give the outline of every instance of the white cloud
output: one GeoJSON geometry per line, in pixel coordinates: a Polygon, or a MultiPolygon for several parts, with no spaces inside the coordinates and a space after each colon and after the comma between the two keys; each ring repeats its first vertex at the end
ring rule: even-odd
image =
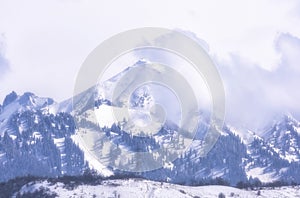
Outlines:
{"type": "Polygon", "coordinates": [[[10,67],[9,68],[9,63],[5,55],[5,36],[2,34],[0,34],[0,83],[1,81],[5,76],[5,74],[9,71],[10,67]]]}
{"type": "Polygon", "coordinates": [[[232,122],[236,125],[244,126],[254,129],[261,127],[276,115],[285,114],[289,112],[300,118],[300,110],[299,106],[300,96],[299,88],[300,82],[300,59],[299,55],[300,49],[300,38],[298,38],[289,34],[281,34],[275,42],[277,51],[281,57],[279,65],[274,69],[269,71],[257,66],[252,62],[237,55],[232,55],[230,61],[226,62],[218,62],[219,67],[225,84],[227,97],[227,121],[232,122]]]}
{"type": "Polygon", "coordinates": [[[276,48],[278,52],[281,56],[281,61],[280,65],[283,67],[290,69],[295,70],[300,72],[300,55],[299,57],[300,51],[300,42],[299,38],[287,33],[283,33],[285,34],[280,34],[280,35],[277,40],[276,47],[276,48]]]}

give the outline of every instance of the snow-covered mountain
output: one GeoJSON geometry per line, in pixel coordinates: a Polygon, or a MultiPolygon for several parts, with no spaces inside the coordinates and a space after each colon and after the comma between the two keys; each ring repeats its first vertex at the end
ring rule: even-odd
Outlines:
{"type": "MultiPolygon", "coordinates": [[[[221,135],[211,151],[204,157],[199,157],[197,153],[201,147],[201,141],[194,141],[191,147],[186,153],[186,155],[182,156],[175,160],[171,169],[166,169],[166,168],[154,171],[150,173],[145,173],[146,177],[152,179],[161,178],[158,180],[172,181],[178,183],[183,183],[187,184],[211,178],[216,178],[220,177],[230,182],[231,185],[235,185],[240,181],[249,181],[255,182],[257,179],[261,182],[267,183],[277,181],[295,182],[300,183],[300,163],[297,161],[291,161],[281,155],[281,150],[274,148],[274,144],[270,143],[269,139],[265,139],[253,133],[247,135],[247,140],[242,138],[239,134],[241,133],[225,125],[222,130],[221,135]]],[[[279,120],[276,125],[279,123],[286,122],[293,128],[297,127],[297,122],[294,122],[295,126],[285,119],[279,120]]],[[[274,131],[275,135],[278,131],[274,131]]],[[[295,152],[299,152],[298,148],[295,152]]]]}
{"type": "MultiPolygon", "coordinates": [[[[278,180],[291,181],[300,182],[300,178],[298,173],[300,167],[295,156],[299,154],[299,124],[295,119],[290,116],[284,116],[268,129],[261,137],[254,132],[243,129],[236,129],[230,126],[226,126],[219,132],[221,136],[210,152],[204,157],[199,157],[202,146],[203,138],[209,126],[207,120],[208,116],[203,115],[203,125],[200,125],[191,147],[186,151],[184,155],[180,155],[176,160],[160,169],[143,173],[144,177],[155,180],[176,182],[177,183],[191,183],[203,179],[220,177],[228,181],[233,185],[241,181],[253,180],[258,179],[264,182],[270,182],[278,180]],[[294,156],[294,161],[290,160],[290,156],[294,156]],[[280,139],[274,140],[274,137],[279,137],[280,139]],[[286,137],[283,144],[282,137],[286,137]],[[278,133],[282,134],[280,137],[278,133]]],[[[164,143],[165,138],[157,137],[161,134],[167,136],[170,134],[176,134],[178,127],[168,122],[164,125],[161,132],[154,136],[154,142],[151,138],[140,140],[126,138],[127,134],[125,129],[120,126],[118,127],[107,109],[114,108],[115,104],[111,103],[111,90],[115,87],[119,79],[131,68],[128,68],[111,79],[103,82],[97,90],[100,98],[97,104],[96,112],[100,113],[99,120],[101,126],[106,126],[106,132],[112,140],[123,146],[122,149],[126,148],[130,149],[137,146],[140,149],[144,149],[139,146],[138,142],[142,141],[146,149],[147,145],[145,142],[150,142],[151,148],[164,143]],[[109,122],[107,117],[110,117],[109,122]]],[[[154,103],[156,98],[151,91],[151,87],[143,87],[132,93],[131,104],[134,109],[146,109],[154,103]]],[[[97,145],[100,150],[105,150],[103,146],[97,145]]]]}
{"type": "Polygon", "coordinates": [[[61,112],[54,115],[49,113],[49,107],[56,104],[51,98],[43,98],[36,96],[32,93],[25,93],[20,96],[13,92],[5,97],[0,115],[0,181],[5,181],[20,176],[32,175],[45,176],[59,176],[65,174],[80,174],[87,166],[84,160],[84,155],[77,145],[72,141],[71,137],[75,132],[75,124],[73,118],[70,114],[61,112]]]}
{"type": "Polygon", "coordinates": [[[49,98],[43,98],[35,96],[33,93],[27,92],[22,95],[23,96],[18,96],[14,91],[12,92],[6,96],[1,107],[0,116],[0,134],[3,134],[8,129],[4,128],[7,127],[7,123],[9,119],[13,114],[17,112],[32,111],[38,111],[36,110],[47,111],[47,106],[54,104],[54,103],[53,99],[49,98]]]}
{"type": "MultiPolygon", "coordinates": [[[[115,76],[87,90],[71,99],[58,103],[49,98],[36,97],[33,93],[26,93],[18,96],[14,91],[6,97],[0,108],[0,181],[5,181],[19,176],[32,175],[52,177],[64,175],[80,175],[88,166],[96,170],[103,176],[111,176],[115,172],[122,174],[121,170],[112,170],[115,166],[122,167],[122,163],[136,167],[134,163],[138,158],[134,155],[128,158],[126,151],[137,151],[148,152],[153,156],[155,150],[167,144],[178,150],[182,148],[176,116],[166,120],[157,133],[150,136],[143,136],[133,135],[129,125],[127,126],[122,122],[117,122],[110,111],[120,109],[124,98],[117,96],[118,105],[113,102],[111,93],[120,79],[131,69],[145,63],[139,62],[115,76]],[[109,146],[105,143],[104,138],[109,139],[116,146],[109,146]],[[76,119],[80,119],[81,127],[76,130],[76,119]],[[74,107],[81,117],[73,117],[74,113],[74,107]],[[118,156],[127,156],[126,158],[118,158],[118,156]],[[90,145],[85,143],[90,141],[90,145]],[[96,124],[93,119],[97,120],[96,124]]],[[[137,174],[151,180],[162,181],[185,184],[194,184],[206,182],[214,178],[221,178],[233,185],[243,182],[272,182],[277,180],[300,183],[300,139],[299,135],[300,125],[298,121],[290,116],[284,116],[276,122],[261,135],[256,133],[226,125],[218,131],[220,135],[217,142],[206,156],[200,157],[203,141],[209,126],[209,112],[199,110],[201,121],[196,134],[190,147],[182,154],[173,153],[175,157],[174,161],[163,164],[162,168],[137,174]]],[[[150,107],[159,99],[154,87],[144,86],[132,93],[129,106],[132,114],[136,116],[136,122],[142,126],[147,122],[150,107]]],[[[164,92],[165,98],[173,98],[171,94],[164,92]]],[[[158,155],[157,160],[161,160],[158,155]]]]}
{"type": "Polygon", "coordinates": [[[263,137],[270,145],[280,156],[280,157],[289,161],[292,162],[292,161],[299,162],[300,158],[300,123],[290,115],[284,115],[279,122],[275,123],[268,131],[267,130],[263,136],[263,137]]]}

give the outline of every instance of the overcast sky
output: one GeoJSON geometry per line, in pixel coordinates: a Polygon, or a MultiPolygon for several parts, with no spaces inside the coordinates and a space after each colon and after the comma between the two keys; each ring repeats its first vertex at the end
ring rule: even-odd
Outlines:
{"type": "Polygon", "coordinates": [[[0,100],[2,101],[7,94],[13,90],[21,94],[26,91],[31,91],[38,95],[52,97],[58,101],[71,97],[76,76],[79,69],[84,60],[91,51],[103,41],[113,35],[129,29],[150,26],[180,29],[189,32],[204,42],[210,55],[218,66],[226,88],[227,100],[227,119],[245,124],[256,122],[258,112],[263,118],[273,113],[287,111],[297,115],[300,110],[300,95],[299,91],[300,77],[300,2],[296,0],[283,1],[279,0],[260,0],[242,1],[238,0],[220,1],[213,0],[207,1],[170,1],[164,0],[138,1],[60,0],[50,0],[46,1],[32,0],[23,1],[7,0],[0,0],[0,100]]]}

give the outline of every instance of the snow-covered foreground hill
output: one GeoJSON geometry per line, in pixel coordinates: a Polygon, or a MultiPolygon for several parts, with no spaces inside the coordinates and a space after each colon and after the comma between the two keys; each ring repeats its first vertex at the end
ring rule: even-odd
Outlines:
{"type": "Polygon", "coordinates": [[[300,197],[300,186],[292,187],[284,187],[272,189],[268,188],[264,188],[258,191],[256,190],[243,190],[231,187],[214,185],[210,186],[200,186],[198,187],[184,186],[166,183],[156,182],[146,180],[132,179],[127,180],[108,180],[104,181],[99,185],[91,186],[93,185],[82,185],[72,188],[66,186],[62,183],[50,183],[46,181],[41,181],[33,183],[29,183],[23,186],[18,193],[15,193],[15,197],[29,195],[40,195],[37,193],[45,193],[42,195],[46,196],[46,194],[59,197],[117,197],[125,198],[144,197],[161,197],[168,198],[201,197],[217,197],[221,194],[223,194],[227,197],[267,197],[269,198],[274,197],[278,198],[283,197],[300,197]]]}

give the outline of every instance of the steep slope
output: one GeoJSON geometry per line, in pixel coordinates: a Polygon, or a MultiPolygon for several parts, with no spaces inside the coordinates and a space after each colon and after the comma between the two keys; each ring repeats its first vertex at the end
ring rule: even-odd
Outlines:
{"type": "Polygon", "coordinates": [[[159,180],[191,185],[195,185],[207,182],[211,179],[222,178],[234,185],[240,181],[246,181],[247,179],[243,165],[243,159],[247,157],[247,151],[246,147],[242,142],[240,138],[227,129],[224,129],[223,133],[219,138],[217,142],[209,153],[204,157],[199,157],[199,152],[202,146],[202,140],[195,140],[185,154],[181,156],[173,162],[172,166],[144,173],[143,176],[153,180],[159,180]]]}
{"type": "Polygon", "coordinates": [[[270,182],[282,179],[282,175],[286,169],[290,166],[289,162],[281,158],[277,152],[261,138],[257,136],[256,136],[253,141],[248,146],[248,150],[250,158],[248,158],[246,166],[247,175],[250,177],[260,179],[260,181],[265,182],[270,182]]]}

